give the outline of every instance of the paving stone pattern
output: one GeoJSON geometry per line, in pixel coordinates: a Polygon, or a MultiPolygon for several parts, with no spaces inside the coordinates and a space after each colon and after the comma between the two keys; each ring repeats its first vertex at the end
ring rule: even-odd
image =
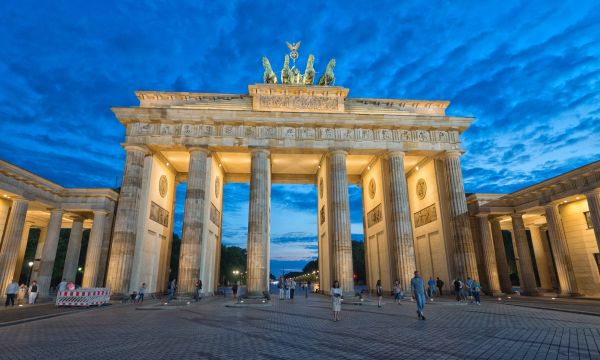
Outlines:
{"type": "Polygon", "coordinates": [[[491,300],[479,306],[459,304],[447,299],[426,304],[426,321],[417,320],[416,305],[408,301],[398,305],[388,302],[381,310],[374,306],[343,305],[341,322],[332,322],[329,298],[314,295],[307,300],[301,297],[291,302],[274,299],[272,307],[234,308],[224,307],[232,300],[219,298],[204,304],[170,307],[163,310],[146,311],[136,310],[136,305],[120,305],[0,328],[0,359],[82,359],[134,358],[163,359],[317,359],[323,358],[350,359],[600,359],[600,317],[499,304],[491,300]]]}

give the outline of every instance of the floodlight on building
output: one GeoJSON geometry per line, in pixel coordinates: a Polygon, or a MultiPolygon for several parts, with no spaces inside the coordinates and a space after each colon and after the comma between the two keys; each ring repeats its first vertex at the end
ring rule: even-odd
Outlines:
{"type": "Polygon", "coordinates": [[[28,261],[28,266],[31,267],[32,267],[34,263],[35,262],[31,261],[29,263],[28,261]]]}
{"type": "Polygon", "coordinates": [[[416,166],[416,170],[419,171],[419,166],[416,166]]]}

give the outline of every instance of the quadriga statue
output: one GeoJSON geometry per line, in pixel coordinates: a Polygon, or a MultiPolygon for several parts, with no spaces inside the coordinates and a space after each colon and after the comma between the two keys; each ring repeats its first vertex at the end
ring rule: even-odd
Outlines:
{"type": "Polygon", "coordinates": [[[306,85],[313,85],[315,75],[314,64],[314,55],[310,54],[308,58],[307,64],[304,75],[303,80],[303,84],[306,85]]]}
{"type": "Polygon", "coordinates": [[[284,84],[291,84],[293,81],[293,75],[292,71],[289,66],[289,59],[290,61],[289,55],[285,55],[283,68],[281,72],[281,83],[284,84]]]}
{"type": "Polygon", "coordinates": [[[263,68],[264,66],[263,82],[267,84],[275,84],[277,83],[277,79],[276,75],[273,71],[270,63],[267,57],[263,56],[262,58],[263,68]]]}
{"type": "Polygon", "coordinates": [[[328,64],[325,72],[320,78],[318,82],[319,87],[320,86],[326,86],[333,85],[335,82],[334,72],[333,70],[336,64],[336,63],[335,59],[331,59],[328,64]]]}

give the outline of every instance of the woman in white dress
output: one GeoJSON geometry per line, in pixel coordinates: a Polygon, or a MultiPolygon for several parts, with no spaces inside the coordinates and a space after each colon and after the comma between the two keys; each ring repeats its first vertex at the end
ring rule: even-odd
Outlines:
{"type": "Polygon", "coordinates": [[[340,315],[342,299],[342,289],[340,288],[339,281],[335,280],[331,289],[332,303],[334,321],[339,321],[340,319],[340,315]]]}

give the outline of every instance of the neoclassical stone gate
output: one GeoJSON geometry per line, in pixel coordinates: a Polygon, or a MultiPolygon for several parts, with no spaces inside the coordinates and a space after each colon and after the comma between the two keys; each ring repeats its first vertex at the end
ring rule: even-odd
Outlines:
{"type": "Polygon", "coordinates": [[[339,280],[345,292],[353,292],[348,183],[362,186],[367,273],[369,285],[381,278],[385,289],[390,289],[397,278],[406,289],[413,271],[418,268],[425,277],[438,276],[448,283],[455,276],[478,276],[460,166],[460,135],[474,119],[445,115],[448,101],[432,101],[348,98],[349,89],[337,86],[257,84],[250,85],[245,95],[205,93],[138,91],[139,107],[118,107],[112,109],[127,131],[124,146],[127,154],[108,267],[107,284],[116,293],[127,293],[146,281],[150,292],[165,290],[168,278],[176,182],[187,181],[179,274],[179,291],[192,292],[195,280],[201,278],[208,293],[216,288],[218,278],[223,184],[230,182],[250,182],[250,202],[248,228],[248,292],[257,296],[268,289],[269,265],[270,194],[271,183],[309,183],[318,186],[318,218],[320,287],[328,291],[334,279],[339,280]]]}

